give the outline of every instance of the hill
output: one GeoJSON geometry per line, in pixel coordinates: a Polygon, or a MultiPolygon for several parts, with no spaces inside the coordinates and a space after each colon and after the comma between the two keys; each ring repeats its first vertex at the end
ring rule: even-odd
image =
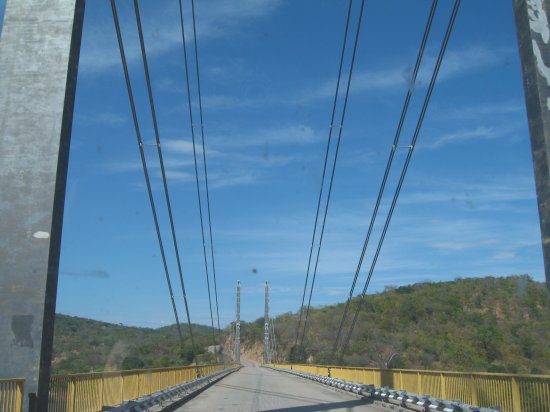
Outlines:
{"type": "MultiPolygon", "coordinates": [[[[133,327],[112,324],[83,318],[57,314],[55,322],[54,343],[54,350],[52,366],[54,374],[58,374],[118,370],[177,366],[191,364],[193,359],[191,345],[186,326],[182,325],[184,334],[185,350],[181,351],[176,325],[156,329],[133,327]]],[[[212,344],[212,328],[201,325],[193,325],[193,331],[198,353],[198,360],[201,364],[215,361],[215,356],[207,351],[207,347],[212,344]]]]}
{"type": "MultiPolygon", "coordinates": [[[[341,362],[346,365],[418,369],[528,373],[550,373],[550,315],[546,285],[532,280],[528,275],[500,278],[494,277],[459,279],[450,282],[422,283],[400,287],[389,287],[383,292],[367,296],[360,312],[349,346],[341,362]]],[[[291,312],[274,318],[280,360],[328,364],[336,364],[340,359],[332,354],[332,347],[345,304],[311,309],[303,347],[293,348],[298,315],[291,312]]],[[[248,347],[263,341],[263,317],[254,322],[241,324],[243,346],[248,347]]],[[[353,313],[358,302],[356,297],[352,302],[353,313]]]]}

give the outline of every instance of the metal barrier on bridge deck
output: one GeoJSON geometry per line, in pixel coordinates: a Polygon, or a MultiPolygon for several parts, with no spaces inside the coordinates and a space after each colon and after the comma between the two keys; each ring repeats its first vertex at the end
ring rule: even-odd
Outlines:
{"type": "Polygon", "coordinates": [[[535,412],[550,411],[550,375],[527,375],[471,372],[426,371],[420,370],[364,368],[320,365],[286,364],[271,364],[275,368],[288,369],[365,384],[372,384],[378,387],[386,387],[421,394],[426,394],[443,399],[455,399],[470,404],[486,407],[499,406],[503,412],[535,412]]]}
{"type": "Polygon", "coordinates": [[[196,379],[198,374],[203,376],[235,366],[233,365],[209,365],[168,368],[78,374],[53,376],[50,382],[50,390],[48,412],[101,412],[103,407],[120,405],[125,401],[132,400],[196,379]]]}
{"type": "Polygon", "coordinates": [[[0,411],[15,412],[21,412],[23,403],[23,390],[25,379],[21,378],[17,378],[15,379],[0,379],[0,411]]]}

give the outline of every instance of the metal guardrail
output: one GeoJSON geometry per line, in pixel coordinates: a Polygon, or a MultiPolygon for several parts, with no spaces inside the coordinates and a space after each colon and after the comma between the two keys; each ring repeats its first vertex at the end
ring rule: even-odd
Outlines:
{"type": "Polygon", "coordinates": [[[235,366],[234,368],[226,369],[211,374],[173,387],[138,399],[134,401],[130,401],[126,402],[121,405],[111,409],[108,409],[104,412],[134,412],[147,410],[152,407],[157,405],[164,406],[164,402],[171,404],[187,397],[191,396],[197,392],[227,375],[239,369],[235,366]]]}
{"type": "Polygon", "coordinates": [[[96,412],[101,411],[107,406],[114,407],[130,400],[134,400],[196,379],[234,366],[236,365],[213,365],[191,366],[182,367],[95,373],[64,375],[55,376],[51,377],[48,412],[96,412]]]}
{"type": "Polygon", "coordinates": [[[25,379],[21,378],[17,378],[13,379],[0,379],[0,412],[21,412],[23,403],[23,391],[25,379]]]}
{"type": "Polygon", "coordinates": [[[387,388],[378,388],[373,385],[369,385],[328,377],[287,369],[271,368],[284,372],[343,390],[355,393],[364,397],[375,399],[396,405],[400,407],[422,412],[434,411],[451,412],[500,412],[500,409],[484,408],[455,401],[444,400],[425,395],[420,395],[409,393],[405,391],[398,391],[387,388]]]}
{"type": "Polygon", "coordinates": [[[435,398],[446,399],[457,399],[464,403],[486,407],[498,406],[504,412],[537,412],[550,411],[550,375],[522,375],[512,374],[409,370],[403,369],[389,369],[346,367],[321,365],[273,364],[272,367],[292,370],[365,384],[371,384],[377,387],[386,387],[421,394],[429,394],[435,398]]]}

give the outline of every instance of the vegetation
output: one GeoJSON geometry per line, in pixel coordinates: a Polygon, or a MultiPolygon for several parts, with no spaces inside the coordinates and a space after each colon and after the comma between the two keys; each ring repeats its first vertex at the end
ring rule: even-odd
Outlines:
{"type": "MultiPolygon", "coordinates": [[[[303,346],[294,346],[297,314],[288,313],[274,318],[280,361],[307,362],[321,364],[338,364],[393,368],[521,373],[550,373],[550,315],[546,286],[524,275],[501,278],[495,277],[460,279],[451,282],[423,283],[400,287],[387,287],[384,292],[367,296],[364,301],[348,349],[342,359],[332,353],[332,347],[344,308],[344,304],[311,309],[303,346]]],[[[263,318],[254,322],[241,324],[242,342],[250,344],[249,340],[263,341],[263,318]]],[[[355,297],[351,306],[353,313],[360,299],[355,297]]]]}
{"type": "MultiPolygon", "coordinates": [[[[120,370],[178,366],[191,364],[193,360],[192,348],[188,333],[184,330],[185,348],[181,350],[176,325],[155,329],[123,326],[87,319],[57,314],[55,323],[53,369],[53,374],[78,373],[82,372],[120,370]]],[[[215,362],[216,355],[208,352],[207,348],[212,342],[212,328],[200,325],[193,325],[193,331],[198,353],[197,359],[199,363],[208,363],[215,362]]]]}
{"type": "MultiPolygon", "coordinates": [[[[366,296],[364,301],[348,349],[341,359],[332,352],[332,347],[344,308],[342,304],[311,309],[306,334],[303,345],[294,346],[298,314],[288,313],[274,318],[280,362],[289,361],[297,363],[338,364],[393,368],[550,374],[550,315],[546,286],[524,275],[499,278],[495,277],[460,279],[451,282],[423,283],[399,287],[387,287],[384,292],[366,296]]],[[[175,326],[154,329],[130,327],[57,314],[55,328],[53,369],[55,374],[139,368],[165,367],[190,364],[192,360],[191,344],[185,333],[185,349],[181,351],[175,326]]],[[[256,358],[259,362],[264,334],[264,319],[260,318],[252,322],[241,322],[242,357],[256,358]]],[[[212,331],[210,327],[194,325],[194,334],[200,353],[197,361],[204,363],[215,361],[215,356],[205,350],[211,341],[212,331]]],[[[224,333],[227,347],[231,347],[232,324],[224,333]]],[[[354,298],[351,307],[353,313],[360,298],[354,298]]]]}

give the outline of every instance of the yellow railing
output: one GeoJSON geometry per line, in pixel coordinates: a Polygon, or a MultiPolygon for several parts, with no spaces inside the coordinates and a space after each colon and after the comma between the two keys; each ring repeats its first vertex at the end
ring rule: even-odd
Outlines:
{"type": "Polygon", "coordinates": [[[197,378],[197,371],[204,376],[236,365],[219,365],[188,366],[184,367],[97,373],[93,373],[53,376],[50,381],[49,412],[100,412],[104,406],[117,406],[125,401],[139,398],[197,378]]]}
{"type": "Polygon", "coordinates": [[[367,384],[372,384],[379,387],[386,387],[418,394],[426,394],[443,399],[452,400],[459,400],[463,402],[484,407],[499,406],[503,412],[535,412],[550,411],[550,375],[525,375],[490,373],[479,373],[393,369],[362,368],[318,365],[286,364],[270,365],[277,368],[291,369],[308,373],[329,376],[330,369],[330,377],[367,384]]]}
{"type": "Polygon", "coordinates": [[[25,379],[21,378],[19,379],[0,379],[0,412],[22,412],[23,390],[25,379]]]}

